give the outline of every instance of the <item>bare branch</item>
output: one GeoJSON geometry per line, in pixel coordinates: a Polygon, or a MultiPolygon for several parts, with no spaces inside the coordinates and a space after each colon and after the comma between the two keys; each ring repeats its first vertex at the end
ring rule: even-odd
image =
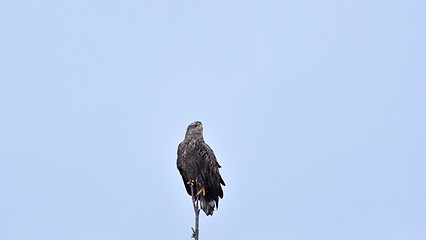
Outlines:
{"type": "Polygon", "coordinates": [[[192,238],[196,239],[194,240],[199,240],[199,213],[200,211],[196,194],[195,185],[196,184],[192,184],[191,186],[191,190],[192,200],[195,216],[195,229],[191,227],[192,231],[193,231],[192,238]]]}

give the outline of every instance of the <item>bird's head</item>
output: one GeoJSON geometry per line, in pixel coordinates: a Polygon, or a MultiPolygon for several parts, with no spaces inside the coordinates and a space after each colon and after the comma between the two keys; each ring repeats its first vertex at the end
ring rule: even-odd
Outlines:
{"type": "Polygon", "coordinates": [[[203,136],[203,125],[200,121],[196,121],[188,125],[185,138],[186,137],[191,136],[197,136],[202,138],[203,136]]]}

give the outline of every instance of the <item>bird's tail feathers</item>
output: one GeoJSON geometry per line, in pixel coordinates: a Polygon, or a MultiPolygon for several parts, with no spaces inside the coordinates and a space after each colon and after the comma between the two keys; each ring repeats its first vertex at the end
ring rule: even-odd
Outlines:
{"type": "Polygon", "coordinates": [[[215,200],[209,200],[211,201],[206,200],[203,196],[200,196],[199,201],[200,199],[200,204],[201,208],[205,213],[207,216],[212,215],[215,209],[216,207],[217,209],[217,205],[215,200]]]}

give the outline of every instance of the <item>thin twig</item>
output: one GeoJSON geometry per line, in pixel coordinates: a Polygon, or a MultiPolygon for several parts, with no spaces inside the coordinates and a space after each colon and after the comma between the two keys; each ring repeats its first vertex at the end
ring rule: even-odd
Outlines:
{"type": "Polygon", "coordinates": [[[191,227],[192,231],[193,231],[192,238],[196,239],[194,240],[199,240],[199,214],[200,210],[198,204],[198,202],[195,191],[195,184],[194,184],[192,185],[191,186],[191,190],[192,200],[195,216],[195,229],[191,227]]]}

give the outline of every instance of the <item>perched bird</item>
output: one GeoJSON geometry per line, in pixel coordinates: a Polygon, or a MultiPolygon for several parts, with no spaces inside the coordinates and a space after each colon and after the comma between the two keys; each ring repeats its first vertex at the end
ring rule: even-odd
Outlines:
{"type": "Polygon", "coordinates": [[[225,186],[225,183],[220,174],[219,169],[221,167],[217,161],[213,151],[205,142],[203,138],[203,126],[200,121],[196,121],[188,125],[184,140],[179,144],[177,154],[177,167],[182,177],[187,193],[192,196],[191,191],[191,187],[194,186],[194,192],[196,195],[196,199],[200,201],[201,208],[207,216],[212,215],[214,210],[218,208],[219,197],[223,199],[223,191],[221,185],[225,186]]]}

